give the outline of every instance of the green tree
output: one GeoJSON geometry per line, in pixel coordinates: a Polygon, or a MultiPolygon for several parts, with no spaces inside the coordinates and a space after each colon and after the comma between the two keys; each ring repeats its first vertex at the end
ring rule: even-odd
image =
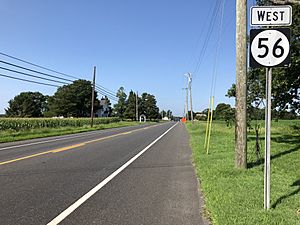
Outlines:
{"type": "Polygon", "coordinates": [[[114,105],[114,109],[116,116],[117,116],[121,119],[125,118],[124,117],[124,115],[126,108],[126,100],[127,96],[125,92],[123,87],[120,87],[118,91],[117,90],[117,94],[116,97],[118,98],[118,102],[114,105]]]}
{"type": "MultiPolygon", "coordinates": [[[[85,117],[90,115],[91,109],[91,99],[92,85],[90,81],[84,80],[76,80],[71,84],[66,85],[59,87],[53,96],[49,98],[49,110],[48,114],[51,115],[68,117],[72,116],[73,117],[85,117]]],[[[94,112],[99,108],[99,100],[97,100],[97,92],[95,92],[94,105],[94,112]]]]}
{"type": "Polygon", "coordinates": [[[167,114],[168,113],[164,110],[163,109],[160,113],[162,118],[164,118],[167,114]]]}
{"type": "Polygon", "coordinates": [[[42,117],[44,112],[47,108],[47,99],[48,97],[39,92],[22,92],[9,101],[9,105],[7,109],[5,109],[6,115],[6,116],[13,117],[42,117]]]}
{"type": "Polygon", "coordinates": [[[124,117],[128,119],[135,120],[136,118],[136,94],[131,90],[129,93],[128,99],[126,101],[126,109],[124,113],[124,117]]]}
{"type": "Polygon", "coordinates": [[[147,93],[143,93],[141,97],[140,110],[141,114],[145,114],[148,119],[159,119],[160,114],[159,113],[159,109],[156,104],[157,104],[157,102],[154,95],[149,94],[147,93]]]}
{"type": "Polygon", "coordinates": [[[171,110],[167,110],[166,116],[170,119],[172,120],[173,119],[173,115],[171,110]]]}
{"type": "Polygon", "coordinates": [[[215,119],[221,120],[225,120],[227,124],[227,125],[231,125],[234,120],[235,120],[234,115],[235,117],[235,111],[229,104],[221,103],[219,104],[218,104],[215,110],[215,111],[214,115],[215,119]]]}

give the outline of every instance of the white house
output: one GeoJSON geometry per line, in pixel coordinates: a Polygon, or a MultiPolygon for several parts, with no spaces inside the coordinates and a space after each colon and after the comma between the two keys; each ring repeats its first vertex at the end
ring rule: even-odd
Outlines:
{"type": "Polygon", "coordinates": [[[107,102],[105,98],[102,97],[100,101],[100,107],[95,113],[95,117],[108,117],[110,112],[110,107],[107,102]]]}

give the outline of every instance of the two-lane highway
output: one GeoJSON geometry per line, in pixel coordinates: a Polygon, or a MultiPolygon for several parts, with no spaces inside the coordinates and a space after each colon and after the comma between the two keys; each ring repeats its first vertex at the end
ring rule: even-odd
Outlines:
{"type": "Polygon", "coordinates": [[[188,143],[188,137],[183,124],[170,122],[151,126],[147,125],[114,129],[71,135],[4,144],[0,144],[0,224],[72,224],[173,224],[202,224],[198,199],[197,182],[193,168],[190,160],[191,154],[188,143]]]}

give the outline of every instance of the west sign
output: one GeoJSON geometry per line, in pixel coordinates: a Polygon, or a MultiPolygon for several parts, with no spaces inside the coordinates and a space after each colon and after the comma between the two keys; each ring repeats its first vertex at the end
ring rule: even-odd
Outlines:
{"type": "Polygon", "coordinates": [[[285,5],[281,6],[255,6],[251,7],[251,14],[250,18],[251,22],[251,26],[287,26],[291,25],[292,21],[292,7],[288,5],[285,5]]]}

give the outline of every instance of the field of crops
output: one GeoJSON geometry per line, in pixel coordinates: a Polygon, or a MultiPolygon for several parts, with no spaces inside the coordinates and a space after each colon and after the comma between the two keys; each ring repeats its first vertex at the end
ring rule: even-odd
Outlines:
{"type": "MultiPolygon", "coordinates": [[[[90,125],[91,121],[90,118],[0,118],[0,131],[21,131],[34,129],[47,128],[51,128],[72,127],[80,127],[88,125],[90,125]]],[[[119,120],[121,119],[112,117],[110,118],[96,118],[94,119],[94,123],[95,125],[106,124],[112,123],[121,121],[119,120]]]]}

